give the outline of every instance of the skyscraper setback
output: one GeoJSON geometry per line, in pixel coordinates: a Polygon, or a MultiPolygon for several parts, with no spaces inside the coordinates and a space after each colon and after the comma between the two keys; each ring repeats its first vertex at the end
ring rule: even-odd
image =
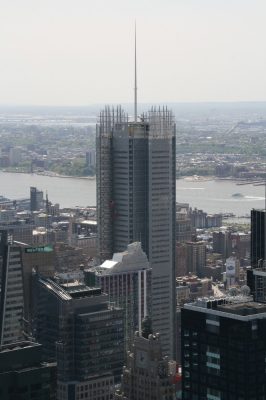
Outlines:
{"type": "Polygon", "coordinates": [[[174,320],[175,298],[174,278],[175,242],[175,125],[173,115],[167,108],[159,109],[154,108],[140,117],[138,121],[130,122],[126,113],[119,107],[115,110],[106,107],[101,113],[97,131],[97,199],[98,225],[98,253],[101,261],[111,258],[114,252],[124,251],[131,242],[140,241],[152,268],[152,315],[154,330],[161,334],[163,350],[166,354],[173,356],[174,350],[174,320]]]}

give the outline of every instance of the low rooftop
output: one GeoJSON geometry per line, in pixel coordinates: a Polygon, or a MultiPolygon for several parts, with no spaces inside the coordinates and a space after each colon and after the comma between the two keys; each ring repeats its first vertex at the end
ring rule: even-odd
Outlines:
{"type": "Polygon", "coordinates": [[[210,297],[201,298],[197,299],[194,303],[188,303],[184,305],[184,309],[201,312],[207,314],[213,314],[217,316],[235,319],[245,321],[259,319],[266,319],[266,304],[257,303],[253,301],[252,297],[248,295],[238,295],[236,296],[226,296],[218,298],[210,297]]]}
{"type": "Polygon", "coordinates": [[[217,306],[217,310],[223,311],[224,312],[236,314],[245,316],[246,315],[252,315],[266,312],[266,304],[264,304],[253,302],[247,302],[243,303],[231,304],[226,304],[219,306],[217,306]]]}
{"type": "Polygon", "coordinates": [[[44,285],[50,290],[58,297],[59,297],[63,300],[68,300],[89,297],[97,296],[102,295],[101,288],[89,287],[84,284],[77,281],[72,282],[63,284],[59,284],[51,279],[40,278],[40,282],[44,285]]]}
{"type": "Polygon", "coordinates": [[[42,346],[38,343],[29,341],[20,341],[22,342],[17,342],[2,346],[0,350],[1,353],[7,352],[14,351],[27,348],[35,347],[39,347],[42,346]]]}

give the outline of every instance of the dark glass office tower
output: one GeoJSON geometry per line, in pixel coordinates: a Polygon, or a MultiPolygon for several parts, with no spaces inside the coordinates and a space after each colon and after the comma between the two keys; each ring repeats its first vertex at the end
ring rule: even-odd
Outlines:
{"type": "Polygon", "coordinates": [[[56,400],[56,363],[46,363],[42,361],[41,345],[34,342],[25,341],[3,346],[0,351],[0,400],[56,400]]]}
{"type": "Polygon", "coordinates": [[[107,294],[102,294],[100,288],[90,288],[77,282],[61,285],[57,284],[53,280],[36,277],[36,303],[37,307],[36,318],[36,336],[43,347],[43,354],[44,360],[56,360],[58,365],[58,397],[62,400],[70,400],[79,398],[79,391],[83,394],[85,398],[98,399],[100,395],[102,400],[108,400],[114,388],[114,384],[120,380],[124,359],[124,341],[123,310],[114,306],[109,306],[107,294]]]}
{"type": "Polygon", "coordinates": [[[251,212],[251,269],[247,270],[247,284],[250,288],[255,300],[262,302],[266,302],[266,270],[265,266],[266,260],[266,210],[262,209],[252,209],[251,212]]]}
{"type": "Polygon", "coordinates": [[[126,250],[128,244],[139,240],[152,268],[152,315],[154,331],[161,334],[163,352],[173,358],[175,346],[174,342],[175,332],[174,316],[175,312],[175,125],[172,113],[166,109],[153,109],[142,116],[137,122],[129,122],[126,114],[119,108],[115,111],[107,108],[101,113],[99,124],[97,128],[97,202],[98,224],[98,253],[101,261],[112,258],[113,253],[126,250]]]}
{"type": "Polygon", "coordinates": [[[261,209],[261,210],[256,209],[252,209],[251,214],[251,267],[254,268],[258,267],[258,260],[266,260],[266,210],[261,209]]]}
{"type": "Polygon", "coordinates": [[[182,363],[183,385],[183,400],[231,400],[235,399],[248,400],[266,399],[266,371],[265,366],[266,344],[266,305],[251,301],[249,296],[240,295],[221,300],[211,301],[200,299],[196,303],[186,304],[182,310],[182,363]]]}
{"type": "Polygon", "coordinates": [[[38,211],[43,207],[43,192],[39,190],[35,187],[30,187],[30,208],[31,212],[38,211]]]}

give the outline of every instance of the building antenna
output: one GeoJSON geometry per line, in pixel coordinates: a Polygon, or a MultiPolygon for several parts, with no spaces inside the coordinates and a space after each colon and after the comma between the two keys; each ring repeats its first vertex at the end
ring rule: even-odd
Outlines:
{"type": "Polygon", "coordinates": [[[134,122],[137,122],[137,57],[136,40],[136,20],[135,22],[135,67],[134,85],[134,122]]]}

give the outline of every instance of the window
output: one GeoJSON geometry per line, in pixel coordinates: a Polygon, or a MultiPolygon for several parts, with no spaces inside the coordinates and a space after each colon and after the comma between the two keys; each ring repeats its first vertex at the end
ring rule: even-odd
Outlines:
{"type": "Polygon", "coordinates": [[[206,355],[206,364],[209,373],[213,373],[217,375],[221,374],[220,373],[220,352],[219,348],[212,346],[207,346],[206,355]]]}
{"type": "Polygon", "coordinates": [[[218,390],[211,388],[207,388],[207,400],[221,400],[221,392],[218,390]]]}

